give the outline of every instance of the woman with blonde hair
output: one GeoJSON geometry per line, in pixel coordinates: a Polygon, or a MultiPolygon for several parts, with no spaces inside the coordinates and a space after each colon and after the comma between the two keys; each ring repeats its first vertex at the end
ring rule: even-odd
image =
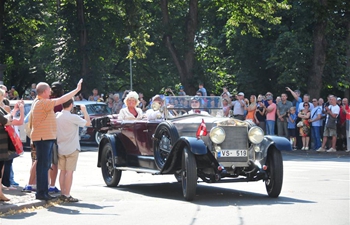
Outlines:
{"type": "Polygon", "coordinates": [[[255,121],[255,114],[257,107],[256,101],[256,97],[255,95],[251,95],[250,98],[250,104],[247,108],[248,113],[247,111],[246,119],[248,120],[248,119],[253,121],[254,123],[255,121]]]}
{"type": "Polygon", "coordinates": [[[139,105],[139,96],[136,91],[132,91],[128,93],[124,100],[124,104],[127,106],[119,111],[118,119],[123,120],[141,120],[143,117],[143,113],[141,109],[136,107],[139,105]]]}

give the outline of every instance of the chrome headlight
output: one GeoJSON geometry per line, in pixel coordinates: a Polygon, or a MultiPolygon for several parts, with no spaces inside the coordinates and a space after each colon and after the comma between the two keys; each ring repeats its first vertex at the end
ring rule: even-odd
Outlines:
{"type": "Polygon", "coordinates": [[[224,129],[220,127],[213,127],[210,131],[210,132],[209,136],[212,142],[216,144],[221,144],[225,139],[226,135],[224,129]]]}
{"type": "Polygon", "coordinates": [[[264,133],[262,129],[260,127],[256,126],[255,126],[251,128],[248,133],[248,137],[250,141],[254,144],[258,144],[262,142],[264,137],[264,133]]]}

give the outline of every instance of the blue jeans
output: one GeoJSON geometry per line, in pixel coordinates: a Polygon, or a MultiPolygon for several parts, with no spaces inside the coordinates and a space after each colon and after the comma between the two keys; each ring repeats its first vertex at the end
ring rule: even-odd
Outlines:
{"type": "Polygon", "coordinates": [[[311,138],[313,139],[314,143],[314,149],[316,150],[320,148],[321,146],[321,138],[320,127],[318,126],[311,126],[311,138]]]}
{"type": "Polygon", "coordinates": [[[271,120],[266,120],[266,134],[269,135],[275,135],[275,130],[274,132],[275,125],[275,121],[271,120]]]}
{"type": "Polygon", "coordinates": [[[40,197],[44,197],[48,195],[48,170],[49,170],[51,166],[52,156],[52,148],[55,140],[43,140],[39,141],[34,141],[33,143],[36,147],[37,167],[36,165],[37,186],[37,191],[36,195],[40,197]]]}

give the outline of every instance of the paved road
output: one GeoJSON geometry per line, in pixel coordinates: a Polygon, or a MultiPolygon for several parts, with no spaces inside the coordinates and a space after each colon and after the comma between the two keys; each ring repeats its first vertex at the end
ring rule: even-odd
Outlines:
{"type": "MultiPolygon", "coordinates": [[[[349,190],[350,158],[349,154],[326,154],[284,153],[284,185],[280,198],[272,199],[267,196],[263,182],[211,184],[199,183],[195,201],[191,202],[184,201],[181,194],[181,188],[173,176],[167,175],[154,176],[147,174],[139,174],[132,172],[124,172],[118,188],[107,188],[96,165],[97,152],[95,146],[83,147],[83,151],[79,157],[78,168],[75,174],[72,195],[80,199],[80,203],[62,204],[47,208],[38,209],[0,219],[0,225],[24,224],[28,225],[47,224],[109,224],[113,223],[124,224],[180,225],[233,224],[245,225],[256,224],[309,224],[326,225],[333,224],[342,225],[349,224],[349,207],[350,197],[349,190]]],[[[26,174],[30,164],[29,153],[15,160],[14,166],[17,180],[22,183],[27,180],[26,174]]]]}

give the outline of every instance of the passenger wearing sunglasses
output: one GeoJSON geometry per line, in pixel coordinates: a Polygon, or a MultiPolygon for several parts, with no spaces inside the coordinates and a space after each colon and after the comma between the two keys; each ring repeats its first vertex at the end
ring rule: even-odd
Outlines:
{"type": "Polygon", "coordinates": [[[187,113],[190,114],[196,114],[209,115],[209,113],[205,111],[203,111],[200,97],[199,96],[195,96],[191,98],[191,107],[192,109],[187,113]]]}
{"type": "Polygon", "coordinates": [[[303,105],[303,109],[298,113],[298,117],[301,118],[302,122],[302,126],[298,129],[300,129],[299,133],[302,138],[302,142],[303,146],[301,150],[309,150],[310,131],[310,125],[309,120],[310,116],[309,103],[307,102],[306,101],[303,105]]]}

